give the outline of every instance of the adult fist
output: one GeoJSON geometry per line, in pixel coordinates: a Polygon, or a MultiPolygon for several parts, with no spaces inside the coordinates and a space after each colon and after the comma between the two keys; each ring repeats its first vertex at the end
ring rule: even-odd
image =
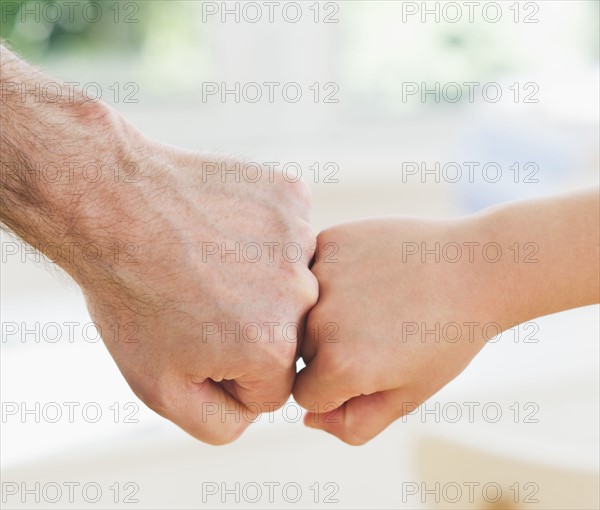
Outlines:
{"type": "Polygon", "coordinates": [[[135,175],[117,185],[94,187],[80,204],[77,215],[78,241],[92,241],[98,245],[119,247],[119,255],[92,265],[79,260],[71,272],[83,288],[92,318],[99,326],[103,339],[131,388],[148,406],[199,439],[216,445],[234,440],[260,412],[275,410],[287,401],[293,384],[298,341],[305,315],[317,300],[317,282],[308,267],[314,251],[315,237],[309,223],[310,195],[305,184],[288,182],[278,173],[253,166],[251,175],[240,165],[153,143],[127,129],[127,143],[118,146],[121,168],[135,169],[135,175]]]}

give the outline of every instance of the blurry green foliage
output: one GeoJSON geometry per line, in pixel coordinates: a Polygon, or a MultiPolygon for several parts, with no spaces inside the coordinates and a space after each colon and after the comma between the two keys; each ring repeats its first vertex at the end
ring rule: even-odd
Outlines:
{"type": "Polygon", "coordinates": [[[137,51],[141,48],[156,5],[161,3],[152,1],[106,0],[0,0],[0,37],[26,57],[39,60],[54,52],[88,54],[92,52],[137,51]]]}

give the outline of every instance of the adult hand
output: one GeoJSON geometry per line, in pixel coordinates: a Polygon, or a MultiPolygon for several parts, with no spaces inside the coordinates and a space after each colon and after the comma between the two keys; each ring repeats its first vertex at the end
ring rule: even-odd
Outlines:
{"type": "Polygon", "coordinates": [[[167,147],[128,134],[126,153],[119,156],[125,167],[133,162],[138,182],[92,195],[88,203],[80,204],[79,227],[86,239],[102,246],[121,246],[121,256],[107,264],[81,264],[75,274],[86,296],[91,316],[100,327],[104,341],[134,392],[151,408],[203,441],[215,444],[226,443],[236,438],[260,412],[271,411],[285,404],[294,382],[297,347],[306,313],[317,302],[317,281],[308,268],[315,246],[315,237],[309,223],[310,194],[304,184],[287,182],[281,175],[262,168],[262,177],[257,180],[258,170],[255,166],[251,178],[232,162],[219,161],[194,153],[167,147]]]}
{"type": "Polygon", "coordinates": [[[71,274],[83,290],[91,313],[109,350],[135,393],[150,407],[201,440],[217,444],[234,440],[260,412],[273,410],[287,402],[293,384],[300,325],[317,298],[317,283],[308,266],[314,251],[315,236],[308,222],[310,196],[305,184],[288,182],[270,168],[246,167],[147,140],[118,113],[102,103],[88,100],[78,89],[53,81],[0,45],[1,87],[0,193],[2,201],[0,221],[71,274]],[[33,92],[45,86],[61,87],[56,99],[44,103],[33,92]]]}

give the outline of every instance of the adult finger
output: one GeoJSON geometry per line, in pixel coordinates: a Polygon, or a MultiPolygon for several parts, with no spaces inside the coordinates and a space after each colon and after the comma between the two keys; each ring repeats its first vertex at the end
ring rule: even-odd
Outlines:
{"type": "Polygon", "coordinates": [[[215,445],[230,443],[239,437],[256,416],[256,412],[235,399],[225,388],[209,379],[199,382],[190,382],[183,387],[166,402],[155,411],[172,421],[184,430],[201,441],[215,445]]]}

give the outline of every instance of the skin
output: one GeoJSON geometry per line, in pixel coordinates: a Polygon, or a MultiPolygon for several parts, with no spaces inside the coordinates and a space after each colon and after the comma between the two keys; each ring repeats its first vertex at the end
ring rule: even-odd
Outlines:
{"type": "Polygon", "coordinates": [[[431,396],[461,372],[492,335],[538,316],[599,302],[599,207],[597,191],[502,206],[472,217],[441,221],[403,218],[371,220],[332,227],[319,235],[314,265],[315,236],[309,224],[310,195],[304,184],[287,182],[280,174],[265,171],[256,182],[215,169],[215,162],[233,169],[235,162],[167,146],[146,138],[119,114],[102,103],[85,101],[80,92],[62,85],[61,101],[42,102],[20,90],[42,88],[52,80],[0,46],[0,164],[0,222],[66,270],[81,288],[106,345],[134,392],[150,407],[201,440],[219,445],[236,439],[258,414],[284,405],[292,390],[297,401],[309,411],[305,423],[333,434],[351,444],[362,444],[431,396]],[[494,250],[483,255],[480,246],[497,242],[503,256],[493,263],[494,250]],[[299,351],[307,365],[296,377],[294,364],[299,351]],[[438,243],[444,256],[424,254],[438,243]],[[463,250],[459,259],[451,248],[457,244],[463,250]],[[293,245],[297,256],[282,248],[293,245]],[[92,177],[83,170],[91,163],[92,177]]]}
{"type": "Polygon", "coordinates": [[[362,221],[333,227],[318,235],[317,260],[312,269],[319,282],[320,290],[319,301],[309,314],[307,333],[302,346],[302,356],[307,366],[298,374],[293,393],[296,401],[309,411],[305,418],[305,425],[328,432],[353,445],[363,444],[378,434],[396,419],[413,410],[459,374],[492,336],[519,323],[559,311],[599,302],[599,202],[597,190],[562,197],[504,205],[471,217],[448,220],[427,220],[411,218],[394,218],[362,221]],[[337,262],[328,261],[318,253],[333,243],[338,247],[337,262]],[[498,243],[503,252],[498,262],[495,249],[488,251],[485,259],[481,247],[490,242],[498,243]],[[439,259],[433,254],[423,255],[422,247],[432,250],[440,242],[439,259]],[[464,243],[480,242],[470,256],[464,243]],[[458,243],[463,249],[461,257],[449,247],[452,243],[458,243]],[[412,254],[416,244],[420,252],[412,254]]]}
{"type": "Polygon", "coordinates": [[[72,94],[64,87],[61,102],[43,103],[14,91],[14,84],[27,85],[29,91],[51,79],[26,64],[2,47],[1,158],[2,224],[45,253],[74,278],[84,293],[92,319],[97,323],[105,343],[130,387],[148,406],[199,439],[212,444],[228,443],[238,437],[260,412],[271,411],[286,403],[294,381],[296,356],[306,313],[317,301],[318,285],[308,266],[314,252],[316,236],[309,224],[310,193],[304,183],[288,183],[280,174],[265,171],[256,183],[214,170],[215,157],[178,149],[147,139],[115,111],[103,103],[85,101],[77,90],[72,94]],[[55,172],[39,172],[50,163],[75,169],[54,180],[55,172]],[[92,162],[102,177],[86,178],[81,168],[92,162]],[[90,258],[84,246],[99,246],[103,255],[90,258]],[[228,250],[238,247],[240,255],[222,253],[223,242],[228,250]],[[299,249],[285,253],[281,250],[290,242],[299,249]],[[243,251],[252,243],[262,251],[243,251]]]}

